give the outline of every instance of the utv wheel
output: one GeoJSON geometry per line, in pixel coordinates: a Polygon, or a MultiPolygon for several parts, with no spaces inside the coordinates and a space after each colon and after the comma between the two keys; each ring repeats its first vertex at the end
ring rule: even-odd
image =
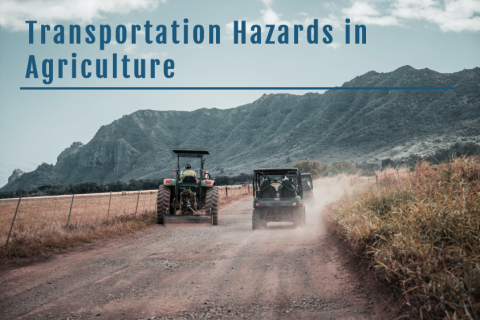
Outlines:
{"type": "Polygon", "coordinates": [[[267,222],[264,220],[261,221],[261,226],[263,229],[267,228],[267,222]]]}
{"type": "Polygon", "coordinates": [[[304,224],[302,223],[304,220],[304,208],[302,207],[298,207],[300,208],[295,208],[293,212],[293,218],[294,226],[297,227],[301,226],[304,224]]]}
{"type": "Polygon", "coordinates": [[[257,209],[255,208],[253,209],[252,220],[252,229],[255,230],[260,229],[262,226],[261,213],[261,209],[257,209]]]}
{"type": "Polygon", "coordinates": [[[159,224],[163,224],[164,222],[164,216],[168,210],[169,213],[170,211],[170,196],[171,190],[170,188],[163,185],[160,185],[158,190],[157,199],[157,216],[156,223],[159,224]]]}
{"type": "Polygon", "coordinates": [[[205,213],[207,214],[211,214],[212,216],[212,225],[218,225],[218,189],[217,187],[213,187],[206,190],[206,198],[205,213]]]}

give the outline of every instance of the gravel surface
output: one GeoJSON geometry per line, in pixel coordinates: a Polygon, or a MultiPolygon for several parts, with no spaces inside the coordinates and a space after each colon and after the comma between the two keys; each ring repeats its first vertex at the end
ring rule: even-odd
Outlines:
{"type": "Polygon", "coordinates": [[[252,231],[251,224],[252,205],[251,198],[245,198],[221,208],[219,226],[197,225],[169,225],[165,227],[156,225],[144,231],[111,240],[105,240],[61,253],[0,266],[0,319],[304,319],[394,319],[393,298],[377,288],[382,285],[357,270],[357,262],[334,237],[327,232],[320,215],[322,203],[313,208],[307,208],[307,227],[294,229],[289,223],[271,223],[266,230],[252,231]]]}

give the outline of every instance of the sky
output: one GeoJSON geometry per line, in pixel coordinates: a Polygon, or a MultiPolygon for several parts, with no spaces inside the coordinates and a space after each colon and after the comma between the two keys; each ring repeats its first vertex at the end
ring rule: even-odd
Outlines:
{"type": "Polygon", "coordinates": [[[21,91],[19,87],[120,86],[161,87],[166,86],[231,86],[248,87],[339,86],[355,77],[370,71],[389,72],[407,64],[418,69],[426,68],[445,73],[478,67],[480,63],[480,0],[439,1],[429,0],[396,0],[392,1],[370,0],[322,1],[240,0],[236,1],[150,0],[121,1],[117,0],[86,1],[68,0],[0,0],[0,185],[4,185],[15,168],[30,172],[42,163],[56,164],[56,156],[75,141],[88,142],[101,126],[141,109],[190,111],[201,108],[232,108],[255,101],[263,94],[285,92],[296,94],[307,93],[300,91],[48,91],[21,91]],[[97,79],[94,66],[90,67],[92,78],[83,79],[79,66],[84,59],[108,59],[107,79],[97,79]],[[348,17],[353,32],[354,24],[366,25],[366,44],[345,43],[345,21],[348,17]],[[121,67],[117,79],[112,78],[112,57],[115,52],[120,60],[125,54],[131,59],[128,79],[123,79],[121,67]],[[247,22],[247,44],[233,44],[233,24],[234,20],[247,22]],[[184,19],[188,19],[189,43],[172,44],[171,25],[175,19],[180,26],[178,36],[183,39],[184,19]],[[147,76],[144,80],[133,77],[133,59],[146,59],[147,76]],[[308,44],[306,28],[317,18],[320,29],[318,44],[308,44]],[[113,31],[113,40],[100,51],[100,25],[110,25],[113,31]],[[43,84],[42,65],[44,59],[53,59],[53,79],[50,85],[43,84]],[[70,24],[81,25],[81,44],[70,44],[68,28],[70,24]],[[208,44],[208,25],[218,25],[220,29],[220,44],[208,44]],[[205,27],[205,41],[199,45],[193,42],[192,34],[195,24],[205,27]],[[251,25],[259,25],[262,29],[262,44],[250,44],[251,25]],[[156,25],[165,25],[167,29],[167,44],[156,44],[156,25]],[[126,43],[120,44],[114,39],[117,25],[125,25],[128,31],[126,43]],[[34,55],[39,77],[26,78],[29,55],[34,55]],[[57,24],[65,27],[65,44],[54,44],[54,28],[57,24]],[[289,26],[289,44],[278,44],[279,25],[289,26]],[[163,76],[163,64],[168,59],[175,61],[174,76],[170,79],[163,76]],[[91,45],[85,42],[87,25],[94,25],[96,41],[91,45]],[[322,42],[324,25],[331,25],[333,42],[327,44],[322,42]],[[147,20],[152,24],[152,44],[146,44],[144,26],[147,20]],[[40,43],[40,24],[51,26],[44,45],[40,43]],[[27,20],[35,20],[34,43],[30,45],[27,20]],[[150,78],[150,59],[160,59],[154,80],[150,78]],[[293,44],[293,25],[303,25],[298,44],[293,44]],[[265,44],[268,31],[266,25],[276,25],[273,35],[274,44],[265,44]],[[72,53],[77,53],[77,78],[73,79],[71,71],[72,53]],[[68,59],[62,79],[58,77],[58,59],[68,59]],[[136,44],[132,44],[131,25],[141,25],[136,44]]]}

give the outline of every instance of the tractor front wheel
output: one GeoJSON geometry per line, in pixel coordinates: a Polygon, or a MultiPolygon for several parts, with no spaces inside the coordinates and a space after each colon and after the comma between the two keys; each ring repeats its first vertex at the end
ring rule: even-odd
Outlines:
{"type": "Polygon", "coordinates": [[[170,211],[170,196],[171,190],[168,186],[160,185],[158,190],[157,199],[157,216],[156,223],[159,224],[163,224],[164,222],[164,215],[168,212],[170,211]]]}
{"type": "Polygon", "coordinates": [[[218,225],[218,213],[219,215],[218,208],[218,188],[214,186],[215,187],[209,188],[207,189],[206,194],[206,198],[205,213],[207,214],[211,214],[212,218],[212,225],[218,225]]]}

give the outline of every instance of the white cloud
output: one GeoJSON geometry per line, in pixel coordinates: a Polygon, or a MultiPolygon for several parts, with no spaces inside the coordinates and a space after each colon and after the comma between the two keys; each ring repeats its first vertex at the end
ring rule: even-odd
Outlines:
{"type": "Polygon", "coordinates": [[[134,53],[137,49],[137,44],[127,43],[123,43],[125,44],[122,44],[124,52],[128,54],[130,54],[134,53]]]}
{"type": "Polygon", "coordinates": [[[355,1],[351,7],[342,9],[342,12],[345,18],[350,18],[352,23],[362,23],[371,25],[390,26],[399,26],[404,24],[408,20],[413,20],[426,21],[438,25],[442,31],[447,32],[476,31],[480,31],[480,0],[446,0],[442,1],[436,0],[396,0],[391,3],[390,6],[382,10],[378,8],[380,2],[373,0],[364,0],[360,1],[355,1]]]}
{"type": "Polygon", "coordinates": [[[372,5],[366,2],[355,2],[352,7],[343,9],[342,12],[346,18],[350,18],[352,23],[362,23],[372,25],[388,26],[395,25],[399,25],[399,21],[395,17],[391,16],[380,16],[380,12],[372,5]]]}
{"type": "MultiPolygon", "coordinates": [[[[50,0],[26,0],[22,1],[14,0],[1,0],[0,5],[0,26],[15,31],[19,31],[28,30],[28,25],[24,22],[27,20],[37,20],[39,24],[53,23],[57,23],[61,21],[72,21],[78,24],[89,22],[103,17],[102,14],[111,13],[115,13],[126,14],[133,10],[140,10],[156,8],[158,4],[158,0],[112,0],[90,1],[66,0],[62,1],[50,0]]],[[[164,4],[166,0],[161,0],[164,4]]]]}
{"type": "MultiPolygon", "coordinates": [[[[265,6],[265,9],[260,10],[261,16],[260,18],[253,20],[246,21],[246,34],[252,34],[251,27],[254,25],[260,25],[262,29],[262,32],[266,30],[266,24],[272,24],[279,25],[284,24],[290,27],[293,24],[290,22],[281,20],[282,15],[274,11],[271,7],[273,0],[262,0],[262,2],[265,6]]],[[[231,22],[226,25],[227,31],[230,34],[232,34],[234,29],[234,24],[235,23],[231,22]]]]}
{"type": "Polygon", "coordinates": [[[476,31],[480,31],[480,2],[479,0],[445,0],[443,4],[438,1],[430,0],[415,1],[411,0],[397,0],[393,6],[392,15],[402,18],[407,19],[425,20],[438,25],[442,31],[447,32],[476,31]]]}
{"type": "MultiPolygon", "coordinates": [[[[313,23],[314,18],[308,16],[308,14],[304,12],[299,12],[298,15],[305,17],[302,21],[298,20],[294,20],[290,21],[286,20],[282,20],[282,14],[277,13],[272,7],[273,0],[262,0],[262,2],[265,6],[265,9],[260,10],[261,15],[258,19],[250,20],[246,21],[246,34],[252,34],[251,27],[254,25],[260,25],[263,32],[267,31],[266,24],[272,24],[277,26],[282,25],[286,25],[290,28],[297,24],[308,25],[313,23]]],[[[332,25],[334,29],[341,28],[340,21],[336,16],[331,14],[326,18],[319,19],[319,25],[322,26],[326,24],[332,25]]],[[[234,24],[233,22],[226,24],[228,34],[233,35],[234,24]]]]}
{"type": "MultiPolygon", "coordinates": [[[[135,24],[135,25],[139,25],[141,26],[141,30],[136,30],[136,35],[139,36],[137,35],[145,36],[145,29],[143,25],[143,24],[139,23],[141,24],[135,24]]],[[[129,34],[130,35],[132,31],[132,27],[133,23],[129,23],[125,25],[127,30],[127,34],[129,34]]]]}
{"type": "Polygon", "coordinates": [[[326,45],[326,47],[332,48],[336,50],[337,49],[342,45],[338,42],[333,42],[331,43],[326,45]]]}
{"type": "Polygon", "coordinates": [[[142,53],[137,56],[142,59],[147,59],[160,58],[164,59],[167,57],[167,53],[165,52],[149,52],[145,53],[142,53]]]}

